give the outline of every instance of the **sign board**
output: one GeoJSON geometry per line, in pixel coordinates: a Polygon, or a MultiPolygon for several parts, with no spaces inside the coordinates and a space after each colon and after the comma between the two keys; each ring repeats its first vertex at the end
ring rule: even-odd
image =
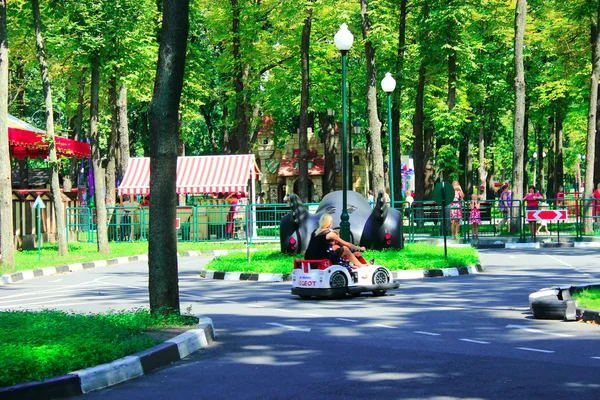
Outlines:
{"type": "Polygon", "coordinates": [[[37,197],[32,206],[32,208],[42,208],[42,209],[46,208],[44,201],[42,200],[40,196],[37,196],[37,197]]]}
{"type": "Polygon", "coordinates": [[[175,225],[176,229],[180,229],[180,218],[176,218],[175,223],[175,225]]]}
{"type": "Polygon", "coordinates": [[[444,182],[440,182],[435,185],[433,192],[433,198],[436,203],[441,206],[443,204],[448,205],[453,202],[454,198],[454,190],[451,184],[444,182]]]}
{"type": "Polygon", "coordinates": [[[550,221],[567,221],[567,210],[527,210],[527,220],[534,221],[532,220],[543,221],[541,220],[550,221]]]}

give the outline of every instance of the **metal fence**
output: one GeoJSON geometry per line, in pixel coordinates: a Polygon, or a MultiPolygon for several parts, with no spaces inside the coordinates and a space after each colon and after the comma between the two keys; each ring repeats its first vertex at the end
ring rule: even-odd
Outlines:
{"type": "MultiPolygon", "coordinates": [[[[291,210],[288,204],[275,203],[231,206],[224,204],[185,206],[177,207],[178,240],[194,242],[231,240],[248,242],[264,240],[279,240],[280,220],[291,210]]],[[[481,222],[478,226],[478,238],[511,237],[522,240],[533,235],[537,239],[575,236],[580,239],[585,236],[600,235],[600,199],[567,198],[540,200],[539,210],[567,210],[567,221],[535,222],[535,232],[530,232],[530,225],[526,219],[527,211],[526,203],[513,199],[507,212],[500,211],[497,200],[480,201],[480,212],[481,222]]],[[[439,238],[444,236],[443,225],[449,237],[451,233],[450,209],[455,205],[449,205],[444,209],[432,201],[415,201],[411,202],[395,202],[394,207],[402,213],[405,239],[411,243],[420,238],[439,238]]],[[[148,207],[107,207],[109,241],[147,241],[150,215],[148,207]]],[[[67,239],[71,241],[92,242],[96,240],[96,221],[95,208],[74,207],[66,209],[67,239]]],[[[459,237],[466,241],[473,239],[473,226],[470,222],[470,201],[461,201],[457,204],[460,210],[459,237]]],[[[305,204],[311,212],[317,211],[318,203],[305,204]]]]}

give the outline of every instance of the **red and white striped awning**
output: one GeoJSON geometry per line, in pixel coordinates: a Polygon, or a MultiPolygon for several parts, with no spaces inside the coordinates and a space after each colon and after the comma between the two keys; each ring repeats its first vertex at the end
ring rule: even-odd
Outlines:
{"type": "MultiPolygon", "coordinates": [[[[230,155],[178,157],[176,185],[178,194],[224,193],[239,192],[247,192],[248,180],[252,178],[252,169],[254,169],[256,180],[260,179],[260,171],[255,161],[255,155],[230,155]]],[[[121,184],[118,189],[119,195],[128,194],[140,194],[144,195],[149,194],[150,184],[150,158],[144,157],[140,158],[130,158],[128,168],[121,184]]]]}

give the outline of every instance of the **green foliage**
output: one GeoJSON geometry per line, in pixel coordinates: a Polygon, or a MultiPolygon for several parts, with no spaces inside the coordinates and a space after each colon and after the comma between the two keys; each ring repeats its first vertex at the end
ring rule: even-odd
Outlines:
{"type": "Polygon", "coordinates": [[[573,298],[575,299],[578,308],[582,308],[596,310],[600,310],[600,289],[596,288],[590,288],[588,289],[584,289],[573,294],[573,298]]]}
{"type": "Polygon", "coordinates": [[[139,309],[131,311],[115,311],[104,314],[80,314],[51,311],[32,312],[28,311],[10,311],[0,312],[0,387],[41,380],[66,374],[73,371],[113,361],[128,355],[150,348],[161,341],[143,333],[149,329],[156,329],[172,326],[190,326],[198,322],[195,318],[175,315],[166,317],[152,315],[146,310],[139,309]]]}
{"type": "MultiPolygon", "coordinates": [[[[370,250],[364,253],[364,259],[375,259],[376,263],[383,265],[393,271],[400,270],[428,269],[458,267],[479,264],[479,259],[477,251],[470,247],[455,248],[455,247],[448,248],[448,260],[444,259],[444,250],[441,246],[419,243],[419,244],[407,244],[403,250],[374,251],[370,250]]],[[[238,253],[215,257],[204,269],[209,270],[233,272],[270,273],[290,274],[293,266],[293,260],[302,256],[292,256],[283,254],[278,251],[260,251],[251,253],[249,264],[245,253],[238,253]]]]}

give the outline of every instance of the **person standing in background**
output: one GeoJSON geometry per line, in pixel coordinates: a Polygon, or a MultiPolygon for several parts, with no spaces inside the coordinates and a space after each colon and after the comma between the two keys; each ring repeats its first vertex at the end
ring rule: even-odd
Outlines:
{"type": "Polygon", "coordinates": [[[460,222],[463,216],[462,206],[461,202],[464,198],[464,193],[458,181],[453,181],[452,185],[454,189],[454,197],[453,201],[450,206],[451,229],[451,233],[453,237],[458,238],[459,234],[460,226],[460,222]]]}
{"type": "MultiPolygon", "coordinates": [[[[531,185],[528,189],[528,194],[524,197],[524,201],[526,201],[526,210],[529,211],[538,210],[539,206],[539,200],[542,200],[543,198],[539,192],[537,192],[535,186],[531,185]]],[[[534,238],[536,233],[536,219],[528,219],[531,238],[534,238]]]]}

